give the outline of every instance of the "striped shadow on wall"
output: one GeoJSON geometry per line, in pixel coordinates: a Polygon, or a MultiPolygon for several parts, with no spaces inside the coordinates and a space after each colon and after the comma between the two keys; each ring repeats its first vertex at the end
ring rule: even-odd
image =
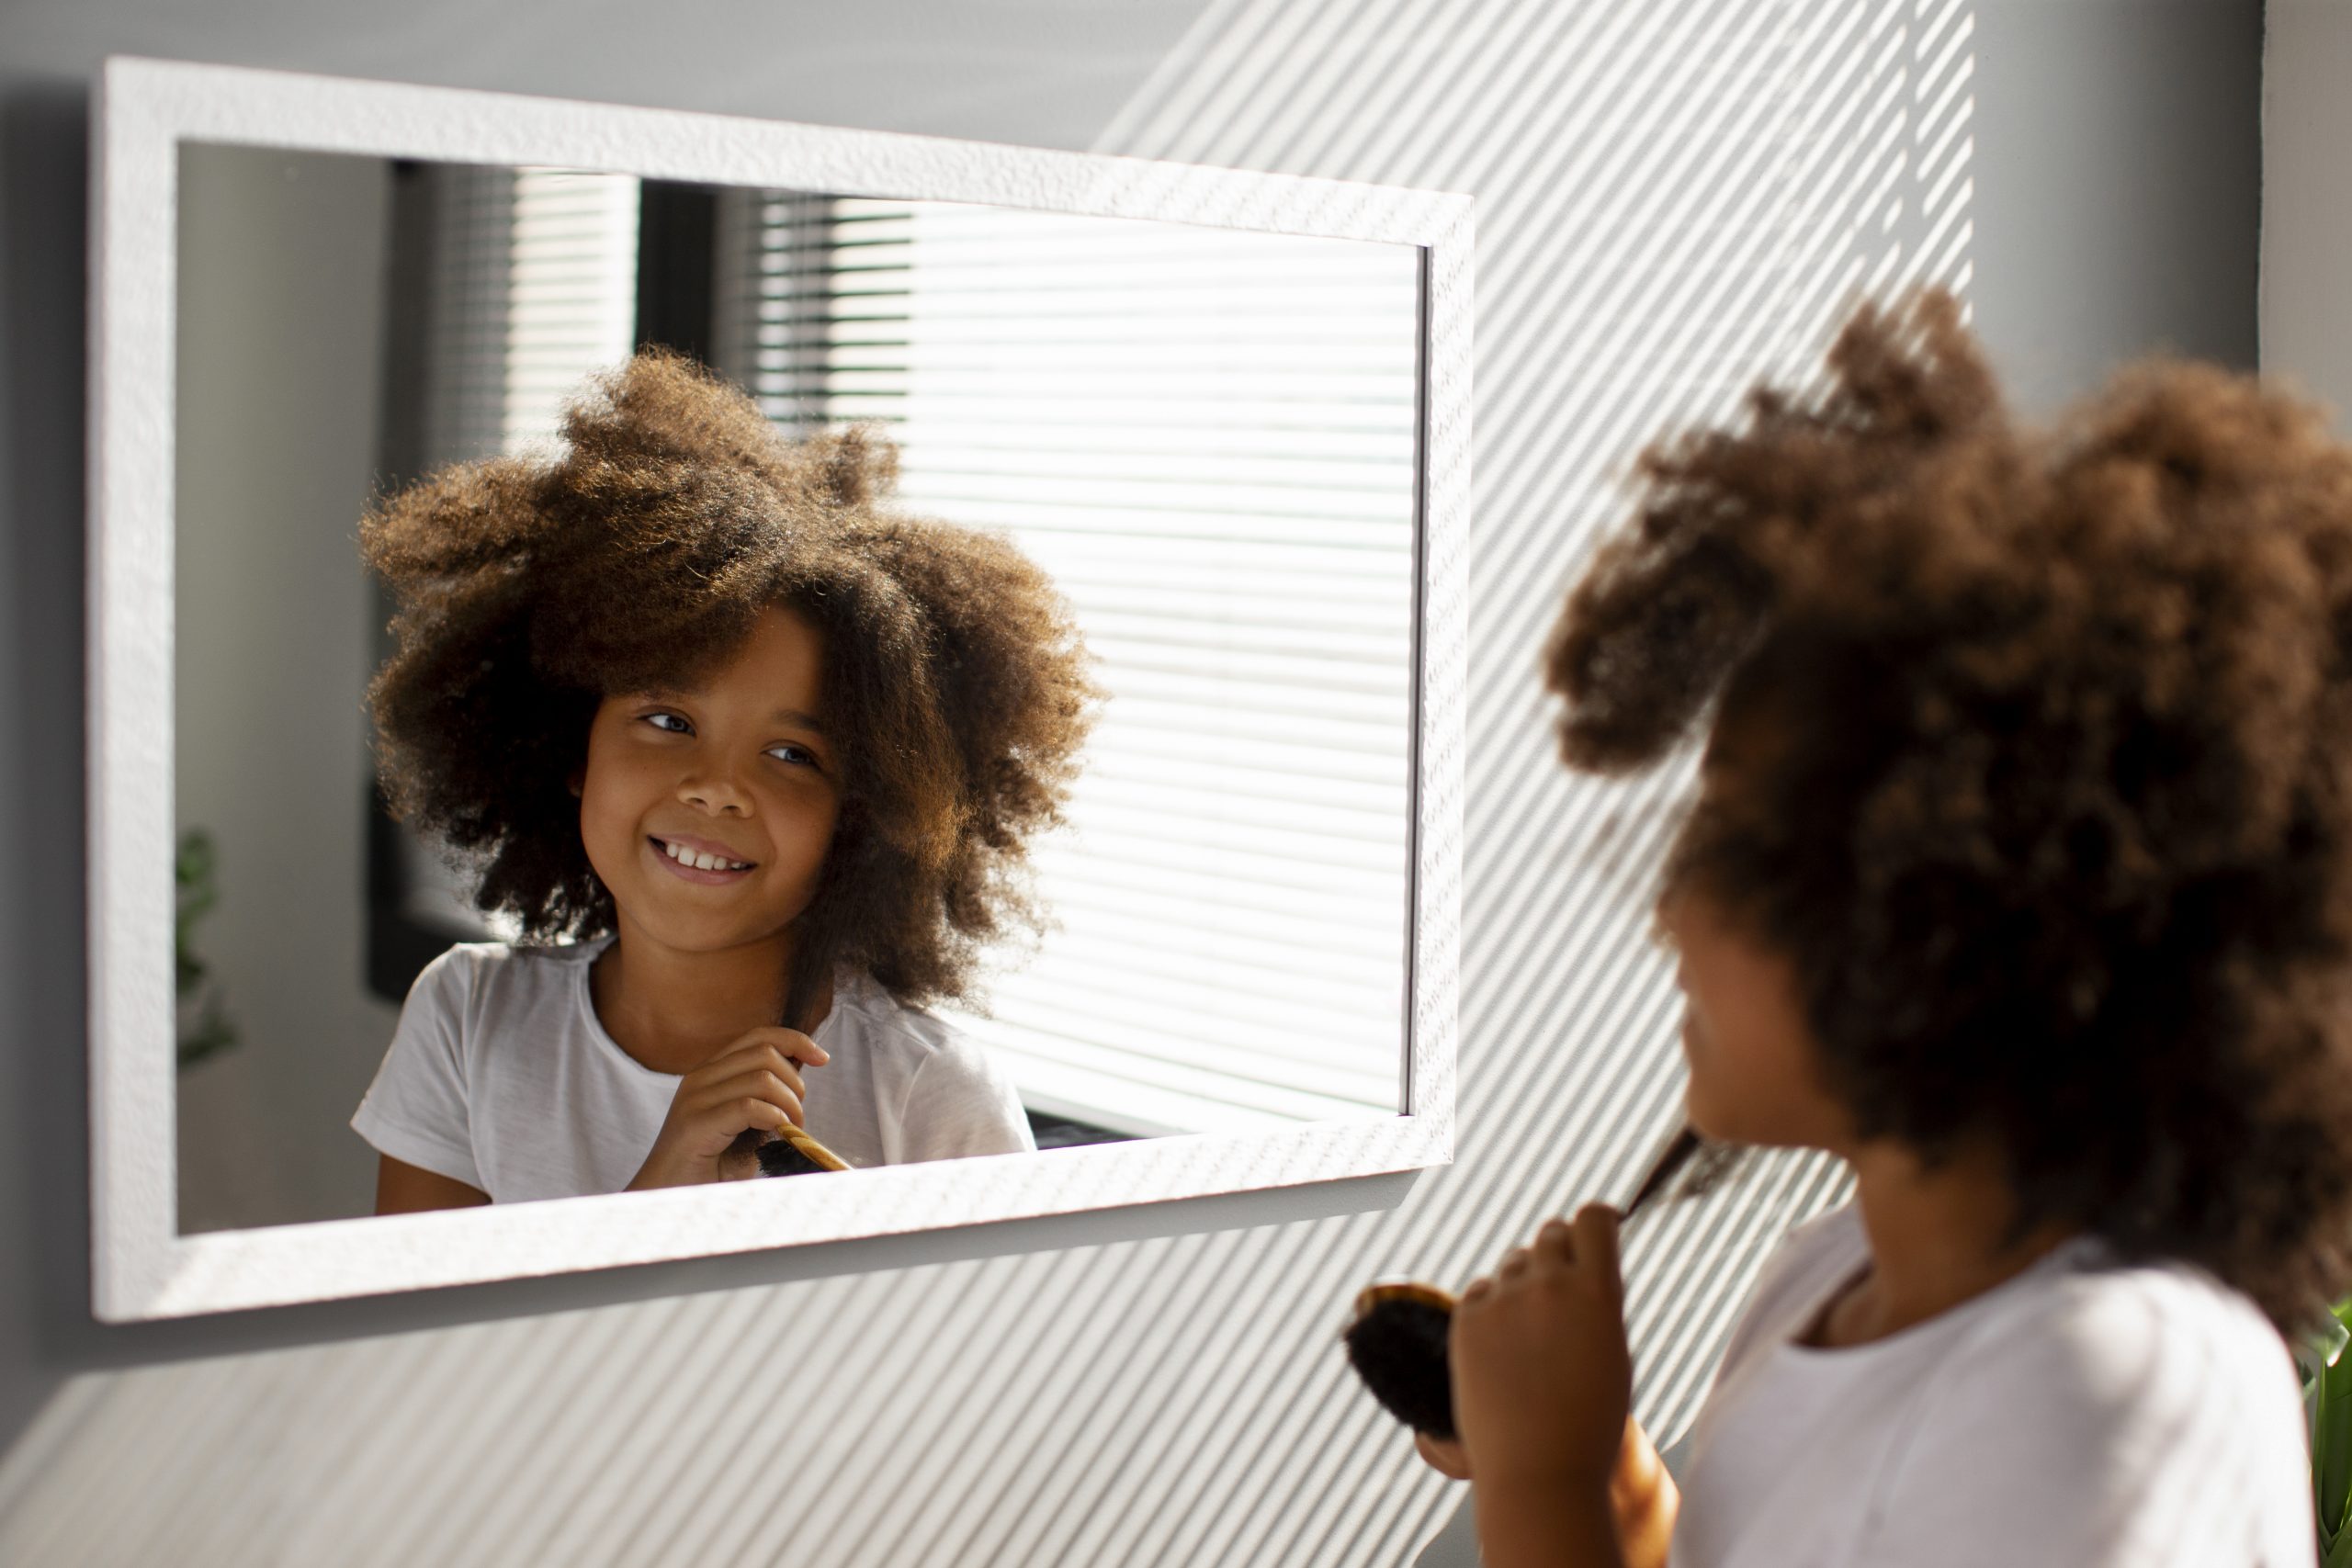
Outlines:
{"type": "MultiPolygon", "coordinates": [[[[1577,1199],[1622,1191],[1677,1112],[1676,1008],[1668,967],[1645,942],[1649,882],[1688,775],[1603,786],[1557,770],[1532,666],[1563,586],[1623,504],[1618,476],[1645,436],[1728,407],[1759,373],[1803,374],[1853,293],[1915,277],[1969,283],[1973,12],[1966,0],[1215,0],[1096,142],[1097,150],[1472,192],[1480,204],[1467,935],[1457,1166],[1424,1176],[1394,1210],[858,1274],[368,1340],[81,1376],[0,1463],[0,1562],[33,1563],[821,1563],[832,1568],[1073,1564],[1381,1565],[1407,1562],[1458,1501],[1348,1381],[1333,1345],[1340,1306],[1364,1278],[1399,1271],[1459,1280],[1577,1199]]],[[[1688,1424],[1725,1328],[1763,1251],[1788,1223],[1835,1199],[1835,1173],[1805,1160],[1769,1160],[1710,1201],[1665,1213],[1630,1252],[1641,1412],[1666,1436],[1688,1424]]]]}

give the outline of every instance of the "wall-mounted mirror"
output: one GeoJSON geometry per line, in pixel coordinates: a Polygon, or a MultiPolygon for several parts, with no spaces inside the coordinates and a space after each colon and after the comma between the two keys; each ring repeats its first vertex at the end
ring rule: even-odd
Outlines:
{"type": "MultiPolygon", "coordinates": [[[[1466,442],[1467,203],[1457,197],[918,139],[119,60],[101,93],[93,358],[93,1170],[100,1315],[164,1315],[906,1230],[1408,1168],[1448,1157],[1459,773],[1459,534],[1466,442]],[[1086,642],[1102,699],[1064,816],[1032,855],[1045,935],[988,953],[978,996],[933,1017],[970,1044],[1016,1108],[1017,1150],[948,1161],[860,1144],[842,1173],[374,1217],[379,1152],[354,1129],[420,971],[455,943],[508,943],[518,933],[476,908],[468,866],[386,809],[363,694],[390,649],[390,601],[360,564],[358,521],[373,502],[454,462],[559,459],[564,405],[645,345],[684,353],[744,391],[787,437],[865,424],[896,445],[902,512],[1003,534],[1053,579],[1086,642]]],[[[618,1051],[582,981],[584,1048],[618,1051]]]]}

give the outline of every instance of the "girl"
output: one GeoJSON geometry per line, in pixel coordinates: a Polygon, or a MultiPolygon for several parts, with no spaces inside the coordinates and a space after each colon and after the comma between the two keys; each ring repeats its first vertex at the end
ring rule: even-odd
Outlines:
{"type": "Polygon", "coordinates": [[[353,1124],[380,1152],[379,1213],[602,1192],[755,1175],[755,1144],[791,1122],[858,1166],[1031,1149],[1022,1106],[1000,1068],[919,1005],[967,993],[981,943],[1034,918],[1020,884],[1028,836],[1057,820],[1096,698],[1067,608],[1044,574],[1002,540],[888,512],[895,454],[861,432],[789,441],[743,396],[675,356],[648,352],[606,378],[570,412],[558,460],[492,459],[447,470],[390,499],[364,524],[364,554],[398,595],[397,648],[370,691],[394,810],[474,863],[479,907],[518,918],[530,944],[461,943],[416,980],[383,1065],[353,1124]]]}
{"type": "Polygon", "coordinates": [[[1690,1120],[1712,1138],[1828,1150],[1851,1165],[1856,1200],[1784,1240],[1729,1343],[1678,1492],[1632,1422],[1613,1213],[1597,1206],[1550,1225],[1464,1294],[1452,1339],[1461,1442],[1431,1461],[1472,1478],[1486,1562],[1685,1565],[2308,1565],[2314,1543],[2296,1383],[2281,1340],[2352,1281],[2352,462],[2316,412],[2215,368],[2167,364],[2131,371],[2043,440],[2013,425],[1950,297],[1931,294],[1848,325],[1818,400],[1758,391],[1744,427],[1686,435],[1645,458],[1642,515],[1573,592],[1547,658],[1570,766],[1617,773],[1653,764],[1705,723],[1699,795],[1664,869],[1658,922],[1679,958],[1690,1120]]]}

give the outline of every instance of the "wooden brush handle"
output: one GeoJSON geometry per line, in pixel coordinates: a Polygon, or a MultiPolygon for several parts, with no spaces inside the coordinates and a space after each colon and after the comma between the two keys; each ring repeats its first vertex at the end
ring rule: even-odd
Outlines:
{"type": "Polygon", "coordinates": [[[829,1171],[845,1171],[852,1168],[845,1161],[797,1126],[788,1124],[775,1134],[787,1143],[813,1163],[829,1171]]]}
{"type": "Polygon", "coordinates": [[[1630,1222],[1642,1208],[1667,1187],[1701,1146],[1702,1140],[1697,1132],[1686,1123],[1661,1151],[1629,1201],[1621,1212],[1621,1222],[1630,1222]]]}

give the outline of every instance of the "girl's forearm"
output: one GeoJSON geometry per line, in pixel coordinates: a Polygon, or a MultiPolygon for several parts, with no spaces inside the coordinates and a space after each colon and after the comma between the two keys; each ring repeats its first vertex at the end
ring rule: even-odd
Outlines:
{"type": "Polygon", "coordinates": [[[1521,1564],[1589,1564],[1606,1568],[1666,1568],[1679,1503],[1679,1490],[1638,1421],[1628,1420],[1624,1444],[1613,1472],[1597,1486],[1565,1477],[1531,1476],[1474,1482],[1478,1529],[1487,1568],[1517,1568],[1521,1564]]]}
{"type": "Polygon", "coordinates": [[[1679,1491],[1640,1423],[1629,1418],[1625,1446],[1610,1483],[1611,1500],[1625,1568],[1665,1568],[1679,1506],[1679,1491]]]}
{"type": "Polygon", "coordinates": [[[1519,1478],[1475,1481],[1475,1514],[1484,1568],[1632,1568],[1621,1548],[1609,1478],[1600,1475],[1579,1478],[1555,1478],[1533,1474],[1519,1478]]]}

